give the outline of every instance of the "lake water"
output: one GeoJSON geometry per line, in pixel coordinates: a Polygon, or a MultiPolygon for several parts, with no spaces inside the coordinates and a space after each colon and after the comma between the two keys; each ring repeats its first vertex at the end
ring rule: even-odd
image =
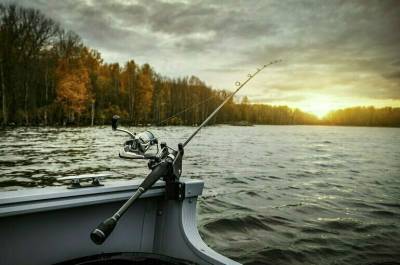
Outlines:
{"type": "MultiPolygon", "coordinates": [[[[400,128],[333,127],[315,126],[257,126],[251,127],[213,126],[206,128],[187,146],[184,159],[183,177],[204,179],[205,183],[204,193],[199,202],[198,219],[200,232],[204,240],[213,248],[223,254],[245,264],[400,264],[400,128]]],[[[0,131],[0,191],[57,185],[63,185],[56,181],[57,177],[87,173],[102,173],[112,171],[115,179],[141,177],[145,176],[148,172],[145,162],[135,162],[118,159],[118,152],[125,135],[111,131],[108,127],[89,128],[23,128],[0,131]]],[[[162,140],[173,146],[190,135],[194,127],[159,127],[150,129],[162,140]]]]}

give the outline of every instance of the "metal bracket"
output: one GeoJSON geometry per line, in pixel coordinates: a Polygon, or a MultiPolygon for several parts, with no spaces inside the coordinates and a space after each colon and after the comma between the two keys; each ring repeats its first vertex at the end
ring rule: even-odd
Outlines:
{"type": "Polygon", "coordinates": [[[185,183],[177,181],[173,181],[171,182],[167,181],[165,187],[165,191],[166,197],[168,200],[172,200],[183,201],[185,197],[185,183]]]}
{"type": "Polygon", "coordinates": [[[178,145],[178,151],[176,154],[176,156],[173,162],[173,174],[176,179],[179,179],[182,173],[182,160],[184,153],[183,145],[180,142],[178,145]]]}
{"type": "Polygon", "coordinates": [[[85,188],[89,187],[93,187],[104,186],[104,185],[100,183],[100,180],[112,175],[108,174],[99,174],[95,175],[91,174],[84,174],[86,175],[70,176],[62,177],[57,179],[57,180],[62,181],[71,181],[71,185],[67,188],[70,189],[85,188]],[[91,183],[82,185],[80,180],[91,180],[91,183]]]}
{"type": "Polygon", "coordinates": [[[166,198],[169,200],[176,200],[180,201],[184,200],[185,196],[185,183],[179,181],[182,171],[182,159],[184,152],[182,143],[178,144],[178,151],[174,151],[174,155],[175,157],[173,161],[172,162],[172,172],[163,178],[166,184],[165,183],[166,198]]]}

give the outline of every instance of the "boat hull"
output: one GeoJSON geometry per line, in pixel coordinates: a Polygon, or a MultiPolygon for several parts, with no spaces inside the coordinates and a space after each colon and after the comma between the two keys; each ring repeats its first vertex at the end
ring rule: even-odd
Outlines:
{"type": "Polygon", "coordinates": [[[90,232],[102,221],[113,214],[121,205],[138,187],[140,180],[113,182],[102,187],[96,187],[68,190],[64,187],[37,189],[15,192],[5,192],[1,194],[0,203],[0,265],[34,265],[57,264],[84,259],[117,253],[141,253],[145,255],[158,255],[197,264],[239,264],[211,250],[201,239],[197,229],[196,218],[196,210],[197,198],[202,192],[204,182],[196,180],[183,180],[185,187],[185,197],[182,201],[174,200],[166,200],[164,194],[164,182],[158,182],[133,205],[120,220],[114,231],[102,245],[96,245],[90,239],[90,232]]]}

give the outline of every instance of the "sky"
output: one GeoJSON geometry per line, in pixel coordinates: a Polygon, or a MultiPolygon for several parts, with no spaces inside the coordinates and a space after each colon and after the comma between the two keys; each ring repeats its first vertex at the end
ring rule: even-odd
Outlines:
{"type": "Polygon", "coordinates": [[[72,0],[16,0],[5,2],[36,8],[60,23],[63,27],[80,35],[86,45],[99,51],[106,62],[118,62],[122,64],[131,59],[141,64],[148,63],[158,72],[168,77],[197,76],[215,89],[235,90],[235,81],[244,81],[249,73],[255,72],[257,68],[274,60],[284,60],[279,64],[269,66],[240,91],[240,96],[247,95],[251,102],[275,105],[286,105],[316,114],[321,117],[332,109],[363,105],[380,107],[387,106],[400,106],[400,1],[378,0],[341,1],[303,0],[267,0],[219,1],[215,0],[187,1],[138,0],[134,1],[72,0]]]}

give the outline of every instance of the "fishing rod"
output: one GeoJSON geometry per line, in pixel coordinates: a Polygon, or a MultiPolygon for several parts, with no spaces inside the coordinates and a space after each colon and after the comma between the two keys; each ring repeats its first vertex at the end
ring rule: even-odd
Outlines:
{"type": "Polygon", "coordinates": [[[179,192],[179,187],[183,186],[179,181],[182,171],[182,160],[184,153],[184,148],[197,134],[218,112],[235,94],[260,72],[270,65],[282,62],[279,60],[264,65],[252,74],[248,74],[248,78],[242,83],[236,82],[237,89],[222,102],[183,143],[178,143],[178,150],[171,149],[164,141],[160,143],[161,152],[158,146],[158,140],[151,132],[147,131],[137,134],[118,128],[119,116],[115,115],[112,119],[112,129],[116,131],[127,133],[131,138],[124,143],[124,148],[119,154],[120,158],[131,159],[148,159],[148,166],[151,171],[139,186],[135,193],[110,217],[101,223],[92,231],[90,236],[93,242],[100,245],[107,239],[114,229],[118,221],[134,202],[158,180],[162,178],[165,182],[166,197],[169,199],[174,199],[179,201],[183,200],[184,195],[179,192]],[[155,145],[157,149],[156,154],[146,154],[155,145]]]}

